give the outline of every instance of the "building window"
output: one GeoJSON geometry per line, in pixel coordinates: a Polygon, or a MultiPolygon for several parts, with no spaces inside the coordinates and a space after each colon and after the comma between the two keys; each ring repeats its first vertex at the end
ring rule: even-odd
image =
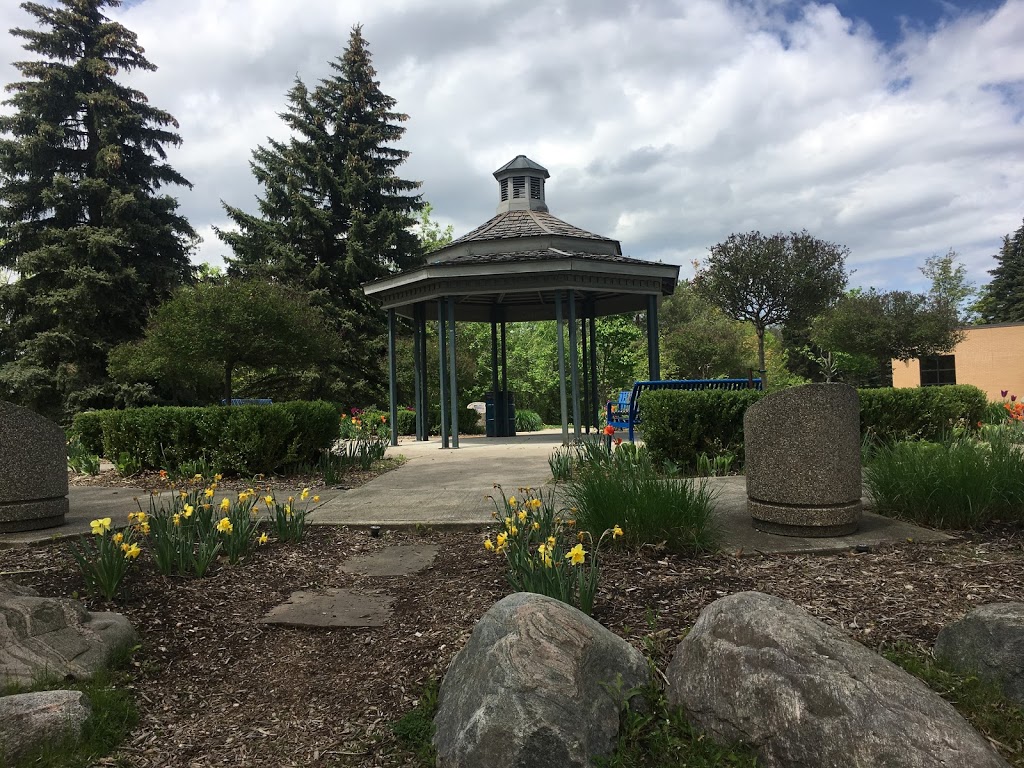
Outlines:
{"type": "Polygon", "coordinates": [[[956,384],[955,355],[935,355],[920,358],[920,382],[922,387],[927,386],[950,385],[956,384]]]}

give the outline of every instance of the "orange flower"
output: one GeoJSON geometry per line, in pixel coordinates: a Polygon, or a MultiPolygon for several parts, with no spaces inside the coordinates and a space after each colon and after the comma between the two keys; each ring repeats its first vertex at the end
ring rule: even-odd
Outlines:
{"type": "Polygon", "coordinates": [[[380,418],[382,423],[386,423],[387,419],[387,417],[386,415],[382,415],[380,418]]]}
{"type": "Polygon", "coordinates": [[[608,436],[614,435],[615,431],[615,427],[611,425],[606,425],[603,430],[603,433],[608,436]]]}

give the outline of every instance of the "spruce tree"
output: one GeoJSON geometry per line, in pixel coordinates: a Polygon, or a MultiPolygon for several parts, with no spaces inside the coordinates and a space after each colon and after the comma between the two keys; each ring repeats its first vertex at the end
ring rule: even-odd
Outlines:
{"type": "Polygon", "coordinates": [[[981,298],[975,307],[985,322],[991,323],[1014,322],[1024,322],[1024,222],[1013,234],[1005,236],[999,253],[994,255],[999,265],[988,273],[993,276],[991,282],[983,288],[981,298]]]}
{"type": "Polygon", "coordinates": [[[396,172],[409,153],[394,146],[404,134],[407,115],[394,111],[397,101],[381,91],[360,26],[355,26],[343,55],[330,63],[331,74],[310,91],[299,78],[289,92],[287,110],[282,116],[293,134],[288,141],[271,141],[253,151],[252,170],[263,190],[256,215],[225,204],[225,209],[238,230],[217,233],[235,252],[228,261],[230,274],[276,280],[306,291],[314,304],[322,309],[341,335],[344,353],[330,370],[325,370],[310,395],[367,403],[385,396],[386,370],[386,321],[382,309],[364,295],[360,284],[422,263],[422,249],[412,227],[423,204],[416,193],[420,183],[401,179],[396,172]]]}
{"type": "Polygon", "coordinates": [[[106,374],[107,353],[114,345],[141,337],[149,312],[193,273],[188,256],[196,236],[171,196],[157,191],[165,185],[191,185],[167,163],[164,146],[180,144],[173,116],[148,104],[145,94],[117,82],[118,74],[138,69],[154,70],[132,32],[103,15],[104,7],[118,7],[121,0],[60,0],[53,6],[27,1],[21,7],[36,20],[39,29],[11,29],[37,59],[14,64],[25,79],[7,86],[13,113],[0,117],[0,270],[11,270],[14,279],[0,289],[0,398],[16,401],[57,419],[82,408],[114,405],[115,388],[106,374]]]}

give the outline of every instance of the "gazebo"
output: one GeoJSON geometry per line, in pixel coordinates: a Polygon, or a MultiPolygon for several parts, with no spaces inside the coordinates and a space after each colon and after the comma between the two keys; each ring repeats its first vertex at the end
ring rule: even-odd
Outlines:
{"type": "Polygon", "coordinates": [[[428,255],[425,264],[363,285],[365,294],[380,301],[388,316],[391,444],[397,445],[396,325],[399,314],[412,321],[414,332],[414,373],[417,440],[428,440],[426,352],[428,316],[436,313],[439,346],[441,431],[442,447],[458,447],[458,393],[455,369],[455,322],[490,322],[491,330],[492,393],[497,437],[507,435],[508,394],[506,360],[506,323],[555,319],[556,323],[563,442],[568,444],[570,417],[577,439],[584,423],[594,425],[601,406],[597,389],[596,317],[642,311],[646,313],[649,378],[659,380],[658,309],[661,298],[674,292],[680,267],[625,257],[618,241],[580,229],[549,214],[544,194],[548,170],[521,154],[493,173],[500,187],[497,214],[481,226],[428,255]]]}

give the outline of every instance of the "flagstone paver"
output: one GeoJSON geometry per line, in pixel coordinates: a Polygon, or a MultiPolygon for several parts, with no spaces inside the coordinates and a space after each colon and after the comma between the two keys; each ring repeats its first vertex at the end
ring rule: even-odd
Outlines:
{"type": "Polygon", "coordinates": [[[306,627],[372,627],[383,626],[390,618],[395,597],[378,590],[328,589],[321,592],[294,592],[286,602],[276,607],[261,619],[259,623],[306,627]]]}
{"type": "Polygon", "coordinates": [[[341,564],[340,568],[343,572],[360,574],[371,577],[390,577],[411,575],[430,566],[439,551],[439,546],[415,544],[389,546],[371,554],[363,555],[350,558],[341,564]]]}

